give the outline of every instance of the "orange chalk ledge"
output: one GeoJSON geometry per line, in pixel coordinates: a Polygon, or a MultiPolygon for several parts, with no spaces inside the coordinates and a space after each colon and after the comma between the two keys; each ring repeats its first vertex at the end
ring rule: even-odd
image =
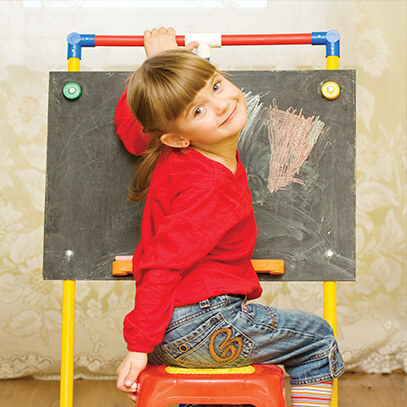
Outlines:
{"type": "Polygon", "coordinates": [[[207,374],[203,368],[200,374],[190,374],[186,368],[184,373],[179,368],[176,374],[167,373],[166,366],[157,366],[149,365],[139,376],[140,389],[137,407],[163,407],[172,404],[186,403],[197,404],[250,404],[260,407],[285,407],[284,384],[284,375],[280,367],[270,364],[252,365],[254,369],[245,374],[237,371],[233,373],[216,373],[217,369],[209,369],[207,374]]]}
{"type": "MultiPolygon", "coordinates": [[[[252,262],[253,266],[257,273],[268,273],[274,275],[279,275],[284,274],[284,261],[280,259],[253,259],[252,262]]],[[[125,276],[132,273],[132,256],[116,256],[113,262],[112,267],[112,274],[115,276],[125,276]]]]}

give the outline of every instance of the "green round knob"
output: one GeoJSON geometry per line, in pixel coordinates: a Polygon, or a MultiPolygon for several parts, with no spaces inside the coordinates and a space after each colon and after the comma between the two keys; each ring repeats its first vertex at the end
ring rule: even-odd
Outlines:
{"type": "Polygon", "coordinates": [[[72,100],[76,100],[80,97],[82,93],[82,89],[81,88],[78,84],[74,82],[70,82],[65,85],[63,89],[63,94],[67,99],[72,100]]]}

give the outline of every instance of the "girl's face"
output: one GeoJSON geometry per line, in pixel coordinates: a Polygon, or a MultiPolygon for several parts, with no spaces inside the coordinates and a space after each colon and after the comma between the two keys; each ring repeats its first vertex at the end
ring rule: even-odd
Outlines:
{"type": "Polygon", "coordinates": [[[194,99],[186,108],[182,114],[178,118],[171,122],[169,131],[184,139],[188,140],[193,147],[207,147],[222,144],[226,141],[233,139],[237,140],[239,132],[243,129],[247,122],[247,116],[246,103],[242,92],[234,85],[220,74],[216,72],[207,82],[205,86],[200,90],[194,99]]]}

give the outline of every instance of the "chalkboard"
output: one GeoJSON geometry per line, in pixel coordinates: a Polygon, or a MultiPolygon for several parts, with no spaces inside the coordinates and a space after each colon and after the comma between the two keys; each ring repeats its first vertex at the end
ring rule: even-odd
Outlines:
{"type": "MultiPolygon", "coordinates": [[[[261,280],[308,281],[330,281],[355,280],[355,72],[351,70],[322,71],[229,71],[229,78],[244,91],[248,107],[249,120],[239,139],[239,150],[248,175],[258,230],[258,236],[253,258],[272,258],[285,260],[285,274],[281,276],[260,275],[261,280]],[[330,101],[321,95],[321,86],[331,80],[340,86],[340,96],[330,101]]],[[[111,265],[115,255],[131,255],[139,242],[143,204],[127,201],[127,189],[132,181],[133,166],[137,164],[137,158],[128,153],[115,135],[114,114],[117,102],[125,86],[129,72],[50,72],[43,274],[45,279],[68,280],[110,280],[119,278],[111,276],[111,265]],[[62,89],[70,81],[80,85],[82,93],[79,99],[72,101],[64,97],[62,89]]]]}

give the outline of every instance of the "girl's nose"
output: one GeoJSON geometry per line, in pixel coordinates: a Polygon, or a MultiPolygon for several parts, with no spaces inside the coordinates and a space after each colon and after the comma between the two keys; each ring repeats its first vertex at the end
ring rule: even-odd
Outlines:
{"type": "Polygon", "coordinates": [[[220,114],[224,113],[228,106],[228,102],[227,99],[223,98],[217,98],[215,102],[215,106],[216,112],[220,114]]]}

